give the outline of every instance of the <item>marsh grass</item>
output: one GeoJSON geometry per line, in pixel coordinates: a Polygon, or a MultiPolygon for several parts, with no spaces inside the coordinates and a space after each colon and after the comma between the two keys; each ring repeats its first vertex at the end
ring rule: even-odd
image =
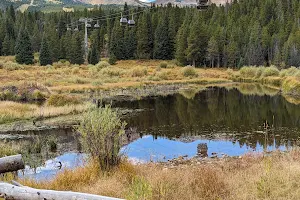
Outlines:
{"type": "Polygon", "coordinates": [[[63,115],[74,114],[82,112],[86,110],[89,106],[88,104],[66,105],[57,107],[55,106],[39,106],[35,104],[27,104],[19,103],[8,101],[0,101],[0,124],[7,123],[17,120],[30,119],[32,118],[43,117],[43,118],[52,117],[63,115]]]}

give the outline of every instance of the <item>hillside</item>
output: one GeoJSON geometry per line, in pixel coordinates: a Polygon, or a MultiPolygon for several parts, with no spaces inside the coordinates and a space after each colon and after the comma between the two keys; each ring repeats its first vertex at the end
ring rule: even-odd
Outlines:
{"type": "MultiPolygon", "coordinates": [[[[137,3],[133,0],[1,0],[0,3],[0,9],[3,9],[12,4],[14,5],[14,7],[23,12],[24,11],[28,9],[40,10],[49,12],[54,11],[58,11],[62,10],[63,7],[73,7],[78,8],[78,6],[82,8],[94,5],[122,5],[126,2],[130,5],[137,5],[137,3]]],[[[196,0],[157,0],[157,4],[164,4],[171,3],[184,6],[189,5],[194,5],[196,4],[196,0]]],[[[227,0],[212,0],[213,3],[220,4],[224,4],[227,0]]]]}

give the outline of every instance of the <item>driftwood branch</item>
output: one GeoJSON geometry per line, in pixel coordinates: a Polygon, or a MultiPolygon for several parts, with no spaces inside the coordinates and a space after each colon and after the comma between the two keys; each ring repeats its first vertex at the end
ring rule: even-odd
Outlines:
{"type": "Polygon", "coordinates": [[[1,173],[12,172],[17,171],[21,169],[24,169],[24,163],[22,159],[22,155],[18,154],[20,155],[7,156],[7,157],[0,158],[0,175],[1,173]]]}
{"type": "MultiPolygon", "coordinates": [[[[28,187],[22,186],[17,186],[10,184],[2,182],[0,182],[0,196],[8,200],[120,200],[120,199],[109,197],[95,195],[82,193],[65,191],[60,191],[46,190],[36,189],[28,187]]],[[[18,185],[22,185],[16,182],[14,184],[18,185]]]]}

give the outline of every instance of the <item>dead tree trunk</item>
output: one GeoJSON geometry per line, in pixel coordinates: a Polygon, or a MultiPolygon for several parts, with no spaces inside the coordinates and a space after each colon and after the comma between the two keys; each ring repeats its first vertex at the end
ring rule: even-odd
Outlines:
{"type": "Polygon", "coordinates": [[[0,158],[0,175],[1,173],[12,172],[17,171],[21,169],[24,169],[24,163],[22,159],[22,155],[18,154],[20,155],[7,156],[7,157],[0,158]]]}
{"type": "Polygon", "coordinates": [[[0,197],[3,197],[4,199],[23,200],[42,200],[40,199],[47,200],[120,200],[120,199],[109,197],[95,195],[82,193],[65,191],[61,191],[45,190],[36,189],[20,185],[20,184],[11,185],[11,184],[0,182],[0,197]]]}

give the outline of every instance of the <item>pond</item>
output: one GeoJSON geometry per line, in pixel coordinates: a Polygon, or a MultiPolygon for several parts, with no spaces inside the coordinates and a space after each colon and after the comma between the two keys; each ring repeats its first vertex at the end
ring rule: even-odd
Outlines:
{"type": "MultiPolygon", "coordinates": [[[[206,143],[208,148],[208,156],[238,156],[250,152],[272,151],[277,149],[285,150],[297,144],[300,136],[300,105],[297,105],[297,101],[281,95],[277,90],[259,85],[240,84],[223,87],[196,87],[192,89],[183,90],[175,94],[148,97],[137,100],[114,102],[114,106],[123,109],[140,110],[125,117],[128,126],[137,130],[133,141],[122,148],[122,153],[134,162],[165,161],[180,156],[194,157],[198,154],[197,148],[198,144],[206,143]]],[[[80,146],[77,137],[71,137],[69,132],[57,135],[59,153],[42,157],[46,162],[42,163],[34,170],[28,165],[25,170],[19,172],[19,176],[41,179],[53,177],[61,169],[58,165],[62,164],[62,169],[83,165],[85,155],[76,152],[80,151],[80,146]]]]}

